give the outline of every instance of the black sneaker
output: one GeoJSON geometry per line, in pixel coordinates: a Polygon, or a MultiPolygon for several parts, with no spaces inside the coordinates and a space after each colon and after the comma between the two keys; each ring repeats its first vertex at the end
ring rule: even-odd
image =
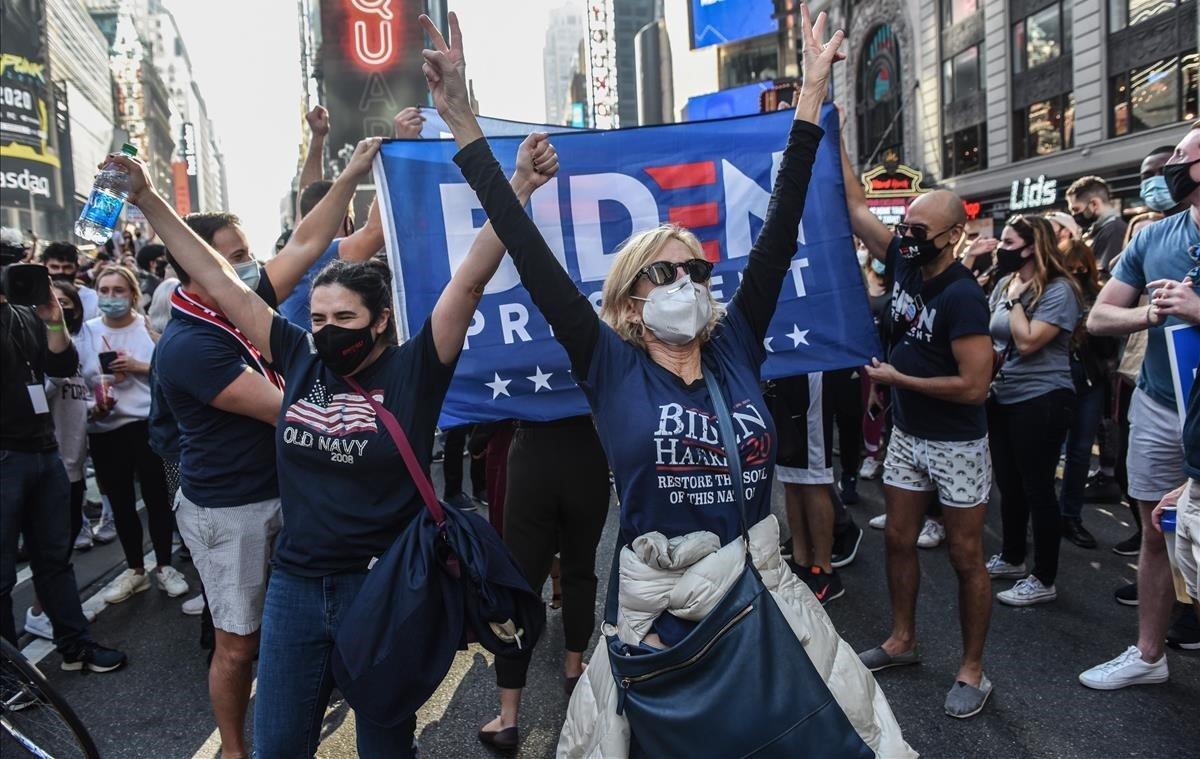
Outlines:
{"type": "Polygon", "coordinates": [[[855,523],[851,522],[848,528],[835,535],[831,563],[834,569],[839,569],[852,563],[856,558],[863,534],[862,530],[855,523]]]}
{"type": "Polygon", "coordinates": [[[807,583],[812,568],[809,566],[800,565],[790,558],[787,558],[785,562],[795,575],[807,583]]]}
{"type": "Polygon", "coordinates": [[[1142,537],[1140,531],[1125,540],[1115,545],[1112,550],[1115,554],[1125,556],[1136,556],[1139,554],[1142,537]]]}
{"type": "Polygon", "coordinates": [[[1063,517],[1062,522],[1062,534],[1063,538],[1082,548],[1089,549],[1095,549],[1097,545],[1095,538],[1083,525],[1081,519],[1077,517],[1063,517]]]}
{"type": "Polygon", "coordinates": [[[450,497],[445,499],[445,503],[461,511],[475,511],[477,506],[476,502],[462,491],[450,497]]]}
{"type": "Polygon", "coordinates": [[[845,505],[855,505],[860,502],[856,487],[857,478],[852,475],[844,475],[841,480],[840,485],[840,495],[842,500],[845,505]]]}
{"type": "Polygon", "coordinates": [[[99,501],[88,500],[84,502],[83,513],[89,520],[94,522],[100,520],[102,513],[102,503],[99,501]]]}
{"type": "Polygon", "coordinates": [[[73,651],[63,652],[61,669],[65,671],[80,671],[84,669],[99,673],[109,672],[118,669],[127,662],[127,656],[122,652],[102,646],[92,641],[86,641],[73,651]]]}
{"type": "Polygon", "coordinates": [[[489,504],[486,497],[486,493],[475,493],[472,498],[476,503],[477,507],[485,509],[489,508],[489,504]]]}
{"type": "Polygon", "coordinates": [[[1128,606],[1138,606],[1138,588],[1136,582],[1123,586],[1114,592],[1114,598],[1117,603],[1128,606]]]}
{"type": "Polygon", "coordinates": [[[822,605],[826,605],[833,600],[839,598],[845,594],[845,588],[836,572],[825,573],[819,566],[814,566],[809,569],[809,574],[803,578],[808,585],[813,594],[822,605]]]}
{"type": "Polygon", "coordinates": [[[1200,622],[1197,618],[1197,613],[1193,605],[1176,604],[1178,612],[1167,634],[1166,640],[1168,645],[1176,649],[1191,650],[1200,650],[1200,622]]]}
{"type": "Polygon", "coordinates": [[[1088,479],[1084,492],[1084,501],[1091,502],[1118,503],[1122,495],[1120,486],[1112,476],[1099,471],[1088,479]]]}

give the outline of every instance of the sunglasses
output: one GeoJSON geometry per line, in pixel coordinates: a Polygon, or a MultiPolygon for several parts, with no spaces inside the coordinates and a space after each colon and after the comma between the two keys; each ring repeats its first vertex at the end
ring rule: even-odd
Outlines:
{"type": "Polygon", "coordinates": [[[677,280],[680,268],[696,283],[704,283],[709,280],[714,264],[704,259],[693,258],[683,262],[657,261],[650,264],[638,272],[638,278],[645,276],[655,287],[671,283],[677,280]]]}
{"type": "Polygon", "coordinates": [[[931,234],[926,226],[918,224],[900,223],[894,224],[894,230],[897,236],[911,238],[919,242],[923,242],[937,237],[952,229],[958,225],[951,225],[936,233],[931,234]]]}

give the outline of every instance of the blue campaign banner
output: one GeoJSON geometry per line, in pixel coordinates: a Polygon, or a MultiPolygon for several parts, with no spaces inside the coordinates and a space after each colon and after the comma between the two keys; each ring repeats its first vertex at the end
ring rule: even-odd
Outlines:
{"type": "MultiPolygon", "coordinates": [[[[476,117],[486,137],[511,136],[525,136],[534,131],[553,133],[572,131],[578,131],[576,127],[513,121],[497,118],[480,116],[476,117]]],[[[452,133],[435,109],[427,106],[421,106],[419,109],[424,120],[420,135],[422,139],[445,139],[452,138],[452,133]]]]}
{"type": "Polygon", "coordinates": [[[775,11],[774,0],[689,0],[693,48],[697,49],[715,44],[721,44],[777,32],[780,27],[774,17],[775,11]]]}
{"type": "Polygon", "coordinates": [[[1166,328],[1166,338],[1179,417],[1181,426],[1186,417],[1186,410],[1192,387],[1197,378],[1197,372],[1200,367],[1200,326],[1180,324],[1166,328]]]}
{"type": "MultiPolygon", "coordinates": [[[[731,298],[765,213],[793,114],[781,112],[732,119],[606,131],[565,132],[552,137],[560,158],[560,174],[534,195],[529,208],[548,244],[587,297],[598,307],[604,278],[621,243],[633,233],[671,220],[694,229],[715,266],[711,286],[719,301],[731,298]]],[[[818,150],[796,253],[765,343],[768,354],[764,375],[771,378],[864,364],[881,353],[852,243],[841,172],[837,112],[827,105],[821,118],[826,134],[818,150]]],[[[407,337],[419,330],[486,219],[477,198],[451,160],[457,149],[451,140],[385,141],[375,164],[401,335],[407,337]]],[[[480,302],[443,409],[442,426],[509,418],[544,421],[587,412],[586,402],[570,376],[566,355],[522,286],[507,256],[480,302]]],[[[490,142],[501,165],[511,172],[521,137],[497,137],[490,142]]]]}

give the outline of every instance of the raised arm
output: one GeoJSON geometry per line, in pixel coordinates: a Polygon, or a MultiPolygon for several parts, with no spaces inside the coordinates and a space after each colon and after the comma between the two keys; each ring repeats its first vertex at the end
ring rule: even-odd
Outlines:
{"type": "Polygon", "coordinates": [[[870,255],[878,260],[886,261],[887,251],[893,236],[890,230],[867,206],[865,194],[860,177],[856,174],[850,161],[843,136],[840,145],[841,161],[847,208],[853,233],[863,241],[870,255]]]}
{"type": "Polygon", "coordinates": [[[586,376],[590,358],[599,335],[599,320],[593,308],[560,265],[504,176],[469,106],[464,76],[465,66],[461,34],[456,14],[450,12],[451,42],[449,46],[428,16],[422,15],[420,21],[436,49],[422,52],[426,62],[423,68],[437,110],[450,128],[460,150],[454,159],[480,200],[497,235],[512,257],[522,282],[535,304],[553,328],[556,339],[564,346],[577,376],[586,376]]]}
{"type": "MultiPolygon", "coordinates": [[[[489,220],[480,231],[467,255],[440,296],[432,314],[433,338],[441,361],[448,365],[457,359],[476,308],[488,283],[494,275],[504,256],[505,248],[489,220]]],[[[533,192],[551,179],[558,171],[557,154],[545,133],[533,133],[524,140],[518,152],[516,172],[509,184],[522,207],[529,200],[533,192]]]]}
{"type": "Polygon", "coordinates": [[[314,182],[324,178],[324,148],[326,137],[330,128],[329,114],[325,106],[317,105],[307,113],[305,117],[310,129],[310,140],[304,163],[298,181],[295,218],[299,219],[301,215],[299,204],[301,195],[306,187],[314,182]]]}
{"type": "Polygon", "coordinates": [[[835,32],[828,43],[823,42],[827,14],[820,12],[814,25],[810,21],[808,10],[805,4],[802,8],[802,28],[804,40],[803,82],[795,111],[795,118],[761,231],[750,252],[740,287],[732,299],[731,307],[741,310],[758,340],[763,338],[776,308],[781,288],[797,248],[799,228],[816,153],[823,131],[819,126],[820,110],[827,91],[830,69],[835,61],[844,58],[838,51],[844,34],[839,30],[835,32]]]}
{"type": "Polygon", "coordinates": [[[358,183],[370,169],[373,158],[377,151],[382,138],[374,137],[360,142],[346,167],[319,203],[303,218],[279,255],[264,264],[279,302],[287,298],[300,280],[326,250],[341,226],[358,183]]]}

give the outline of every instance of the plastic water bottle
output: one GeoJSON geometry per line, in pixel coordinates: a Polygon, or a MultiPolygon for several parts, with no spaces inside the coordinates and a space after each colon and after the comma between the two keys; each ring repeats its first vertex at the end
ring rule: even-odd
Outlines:
{"type": "MultiPolygon", "coordinates": [[[[129,189],[129,178],[127,172],[117,164],[110,163],[99,172],[95,180],[88,202],[84,207],[74,229],[76,236],[100,245],[110,238],[118,223],[129,189]]],[[[137,148],[126,142],[120,151],[127,156],[137,156],[137,148]]]]}

